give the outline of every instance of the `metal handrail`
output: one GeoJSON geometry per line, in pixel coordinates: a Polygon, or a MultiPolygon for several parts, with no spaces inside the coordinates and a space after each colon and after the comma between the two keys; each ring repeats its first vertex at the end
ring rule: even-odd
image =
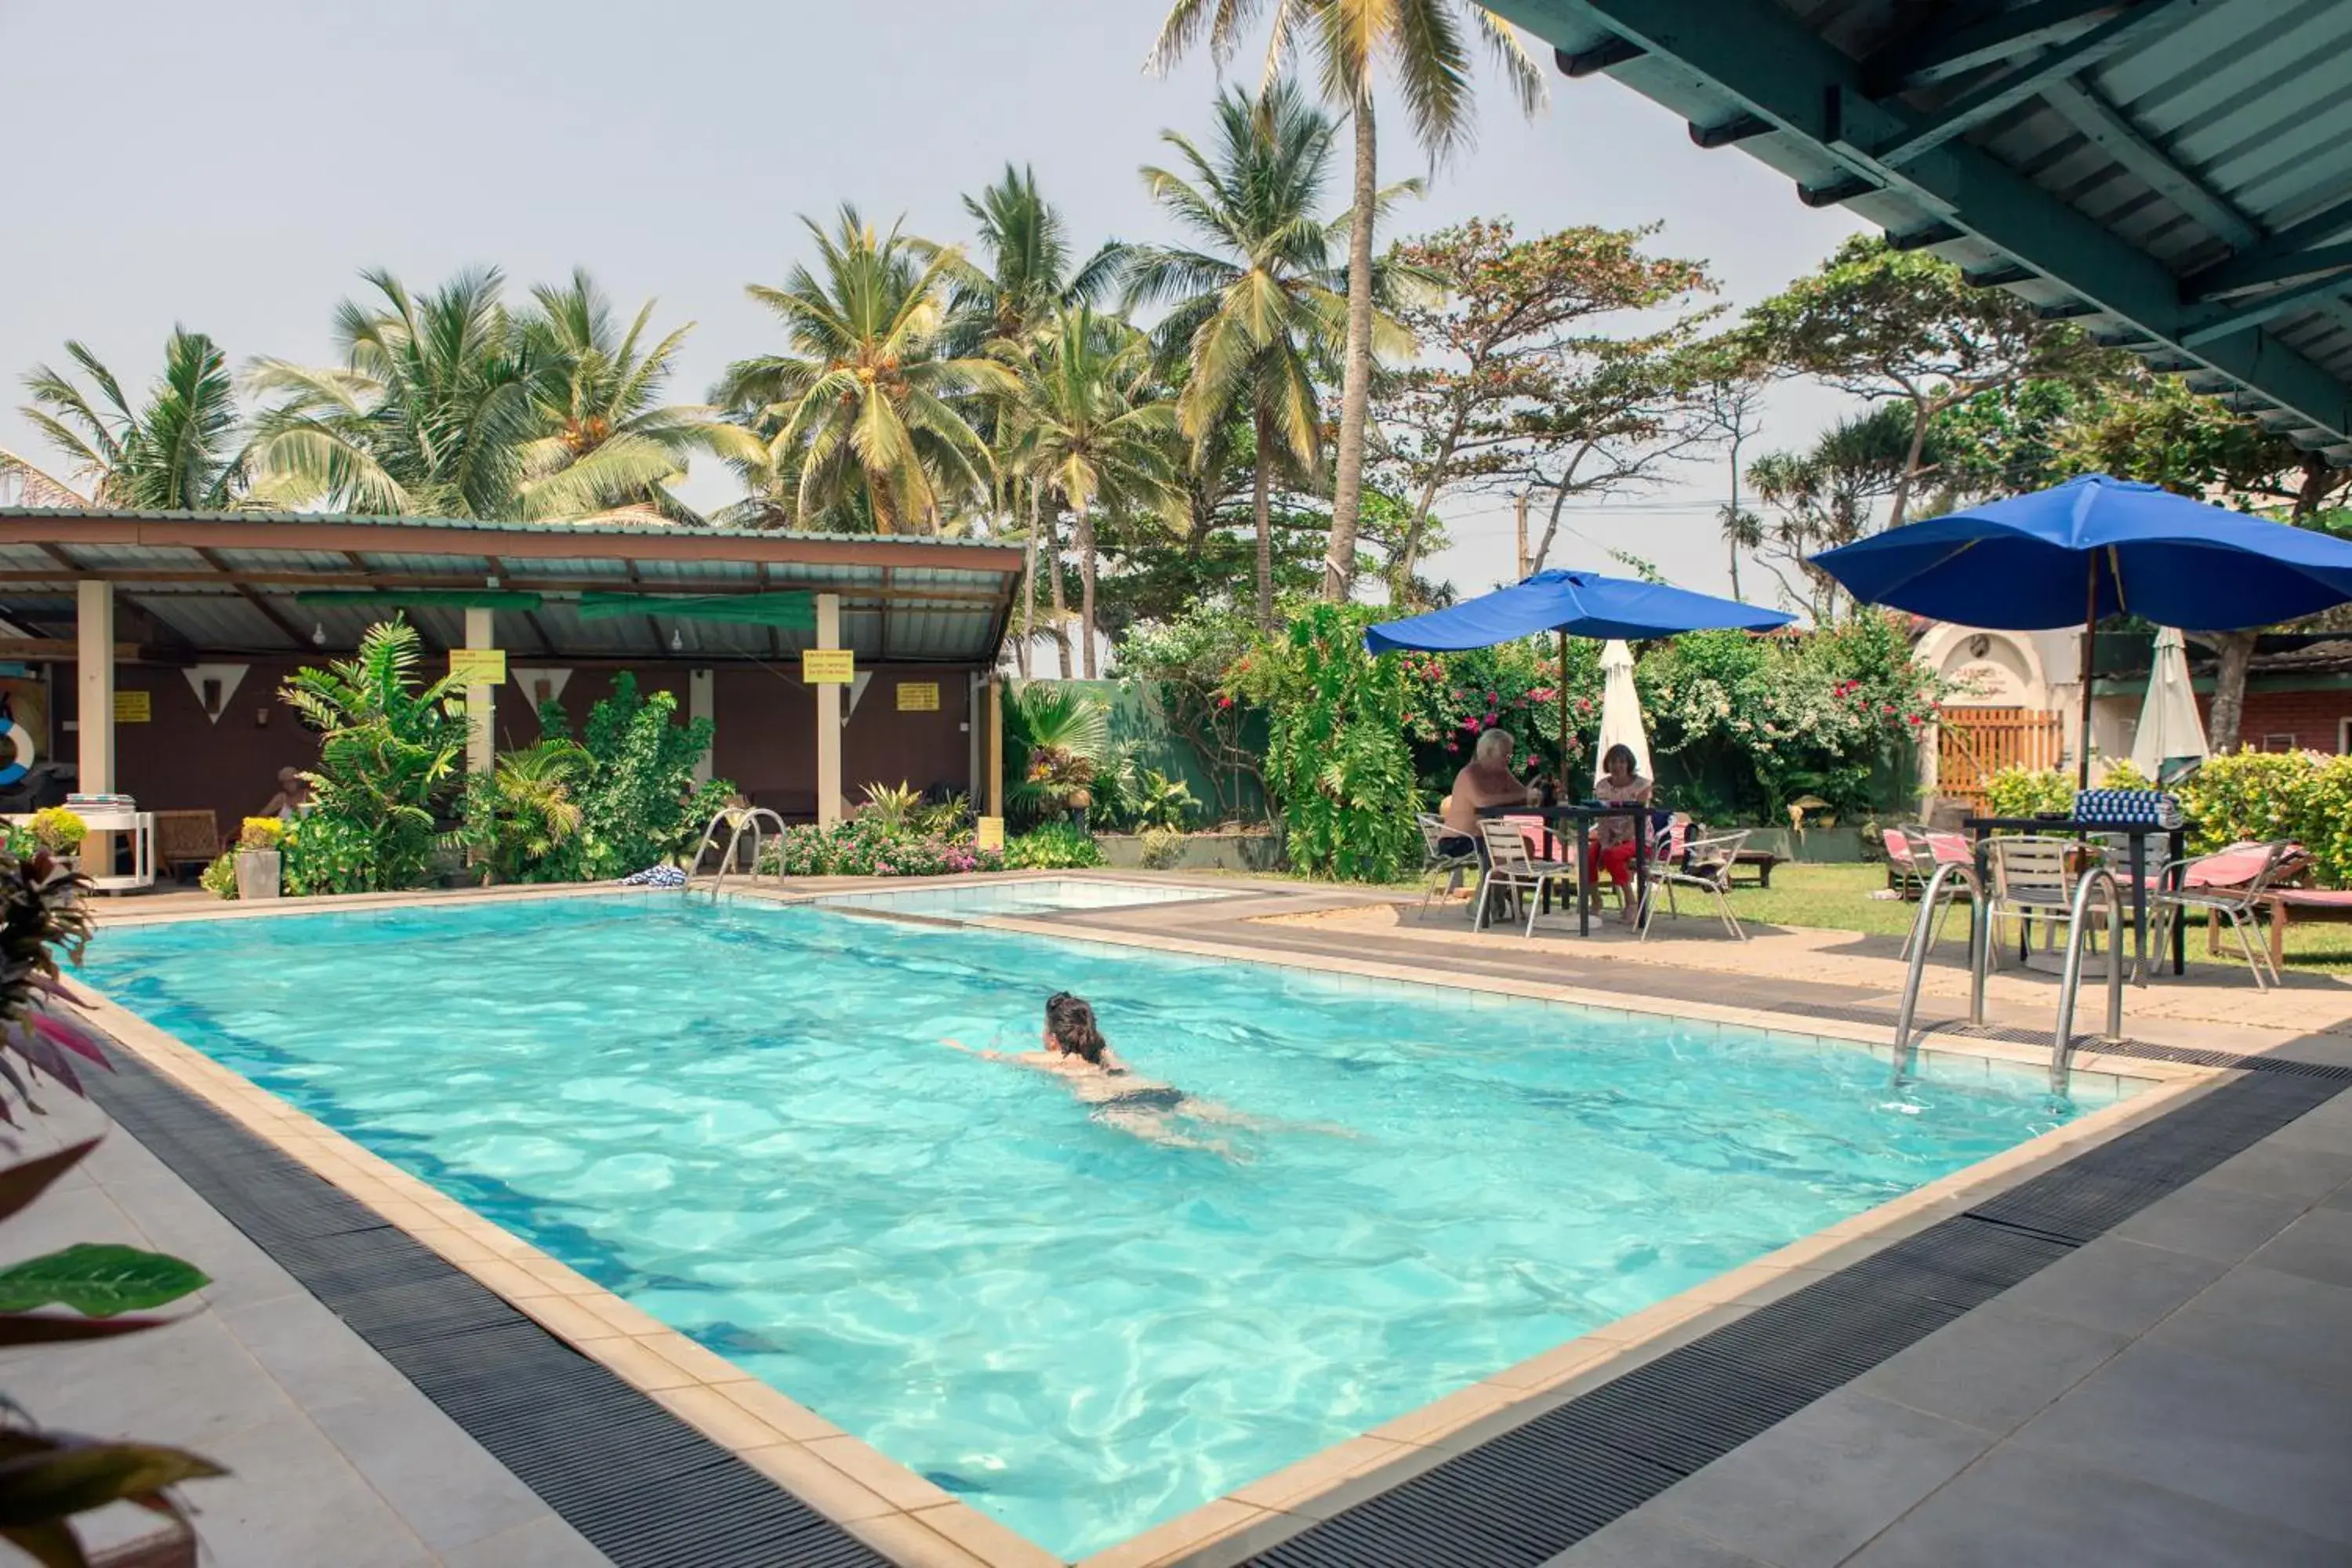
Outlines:
{"type": "Polygon", "coordinates": [[[2068,941],[2053,1038],[2051,1085],[2053,1095],[2065,1095],[2070,1079],[2074,1016],[2079,986],[2090,897],[2095,886],[2103,882],[2106,889],[2108,940],[2106,1038],[2117,1038],[2122,1031],[2123,972],[2121,955],[2123,928],[2119,884],[2111,868],[2103,865],[2088,868],[2080,877],[2073,903],[2068,941]]]}
{"type": "Polygon", "coordinates": [[[1895,1040],[1893,1081],[1898,1086],[1909,1076],[1916,1062],[1915,1016],[1927,955],[1941,901],[1948,911],[1949,883],[1964,882],[1972,899],[1969,927],[1971,981],[1970,1024],[1982,1023],[1984,975],[1983,953],[1988,945],[1979,911],[1984,902],[1981,882],[1971,863],[1951,861],[1939,865],[1923,890],[1909,947],[1906,978],[1899,1006],[1895,1040]]]}
{"type": "Polygon", "coordinates": [[[732,827],[716,875],[709,889],[715,901],[730,871],[736,865],[741,838],[747,827],[751,835],[752,861],[749,875],[755,887],[762,842],[761,818],[773,823],[780,844],[786,828],[780,816],[767,807],[723,807],[711,817],[696,852],[694,863],[698,865],[723,823],[732,827]]]}

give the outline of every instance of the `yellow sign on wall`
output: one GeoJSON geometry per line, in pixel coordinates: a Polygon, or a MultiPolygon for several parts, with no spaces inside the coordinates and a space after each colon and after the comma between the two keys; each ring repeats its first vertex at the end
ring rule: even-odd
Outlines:
{"type": "Polygon", "coordinates": [[[116,723],[144,723],[152,721],[152,692],[142,690],[117,690],[113,695],[113,719],[116,723]]]}
{"type": "Polygon", "coordinates": [[[1000,816],[981,816],[976,819],[975,847],[1002,851],[1004,845],[1004,819],[1000,816]]]}
{"type": "Polygon", "coordinates": [[[852,684],[855,680],[854,651],[845,649],[812,649],[803,650],[802,674],[804,684],[852,684]]]}
{"type": "Polygon", "coordinates": [[[507,679],[506,652],[502,649],[451,648],[449,656],[451,676],[469,686],[501,686],[507,679]]]}
{"type": "Polygon", "coordinates": [[[940,705],[940,687],[938,681],[900,680],[897,686],[897,710],[901,711],[937,712],[940,705]]]}

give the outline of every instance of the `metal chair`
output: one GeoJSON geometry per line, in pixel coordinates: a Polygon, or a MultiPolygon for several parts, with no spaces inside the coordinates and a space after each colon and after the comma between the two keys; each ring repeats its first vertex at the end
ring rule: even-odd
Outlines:
{"type": "Polygon", "coordinates": [[[1444,892],[1450,897],[1460,889],[1465,872],[1477,869],[1481,863],[1474,844],[1473,849],[1458,853],[1449,852],[1443,847],[1446,839],[1465,837],[1453,832],[1438,816],[1426,813],[1416,814],[1416,822],[1423,837],[1425,855],[1423,875],[1427,885],[1422,908],[1424,911],[1438,894],[1437,876],[1445,875],[1444,892]]]}
{"type": "Polygon", "coordinates": [[[1729,898],[1731,873],[1752,830],[1746,829],[1693,837],[1680,857],[1652,865],[1648,886],[1637,920],[1642,941],[1647,941],[1657,891],[1664,889],[1670,916],[1680,918],[1674,890],[1679,886],[1714,896],[1717,915],[1735,939],[1744,942],[1748,937],[1732,910],[1729,898]]]}
{"type": "MultiPolygon", "coordinates": [[[[2067,838],[2004,835],[1987,839],[1987,938],[1990,961],[1997,967],[2001,960],[2000,921],[2011,919],[2018,924],[2021,964],[2029,957],[2032,929],[2037,921],[2042,927],[2046,948],[2054,949],[2057,931],[2072,925],[2075,874],[2069,858],[2085,852],[2085,847],[2067,838]]],[[[2088,933],[2095,950],[2097,927],[2088,933]]]]}
{"type": "Polygon", "coordinates": [[[1540,906],[1540,895],[1555,884],[1573,890],[1576,881],[1575,867],[1558,862],[1535,860],[1528,855],[1521,828],[1516,824],[1497,818],[1486,818],[1478,824],[1486,851],[1486,864],[1474,925],[1484,928],[1489,899],[1496,890],[1521,900],[1527,910],[1526,934],[1531,936],[1540,906]]]}
{"type": "MultiPolygon", "coordinates": [[[[2301,845],[2282,840],[2237,844],[2211,853],[2168,863],[2152,876],[2148,893],[2158,910],[2148,952],[2161,955],[2168,948],[2173,923],[2190,910],[2205,910],[2209,922],[2227,920],[2261,991],[2282,981],[2264,943],[2252,939],[2259,934],[2259,913],[2265,895],[2301,868],[2305,859],[2301,845]],[[2179,888],[2171,888],[2169,873],[2177,867],[2181,871],[2179,888]]],[[[2151,965],[2144,961],[2135,968],[2134,984],[2144,984],[2151,965]]]]}
{"type": "MultiPolygon", "coordinates": [[[[1923,894],[1943,865],[1954,863],[1973,867],[1974,851],[1964,835],[1931,829],[1922,825],[1907,825],[1885,831],[1890,858],[1895,853],[1898,841],[1911,875],[1923,894]]],[[[1951,904],[1948,902],[1937,919],[1927,945],[1931,954],[1949,918],[1951,904]]],[[[1906,935],[1901,956],[1907,960],[1917,933],[1916,924],[1906,935]]]]}

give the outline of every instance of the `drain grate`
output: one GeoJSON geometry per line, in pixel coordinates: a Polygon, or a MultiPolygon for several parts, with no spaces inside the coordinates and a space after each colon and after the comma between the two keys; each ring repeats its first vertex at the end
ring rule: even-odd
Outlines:
{"type": "Polygon", "coordinates": [[[118,1049],[116,1073],[98,1079],[93,1092],[109,1114],[294,1277],[620,1568],[886,1568],[887,1560],[596,1363],[585,1358],[424,1246],[118,1049]]]}
{"type": "Polygon", "coordinates": [[[2336,1075],[2271,1072],[2237,1079],[1948,1220],[1945,1220],[1685,1344],[1289,1538],[1249,1560],[1266,1568],[1534,1568],[1688,1476],[2336,1095],[2336,1075]]]}

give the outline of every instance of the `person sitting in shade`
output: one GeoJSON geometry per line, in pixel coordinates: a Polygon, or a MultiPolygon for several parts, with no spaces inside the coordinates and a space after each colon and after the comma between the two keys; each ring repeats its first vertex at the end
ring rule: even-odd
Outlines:
{"type": "Polygon", "coordinates": [[[260,816],[289,819],[307,810],[313,802],[313,793],[308,779],[298,770],[289,766],[279,769],[277,777],[278,789],[260,816]]]}
{"type": "MultiPolygon", "coordinates": [[[[1636,851],[1635,825],[1632,817],[1613,816],[1599,818],[1594,825],[1592,850],[1597,877],[1605,876],[1618,889],[1625,905],[1620,919],[1630,924],[1638,916],[1632,889],[1634,884],[1633,863],[1636,851]]],[[[1632,748],[1620,743],[1612,745],[1602,756],[1602,772],[1594,784],[1594,797],[1606,805],[1648,805],[1653,797],[1653,784],[1639,774],[1632,748]]]]}
{"type": "Polygon", "coordinates": [[[1492,727],[1479,733],[1471,762],[1459,771],[1442,813],[1447,835],[1441,841],[1442,851],[1452,856],[1472,852],[1475,844],[1479,815],[1483,810],[1533,805],[1540,799],[1538,788],[1523,782],[1511,772],[1514,741],[1508,731],[1492,727]]]}

